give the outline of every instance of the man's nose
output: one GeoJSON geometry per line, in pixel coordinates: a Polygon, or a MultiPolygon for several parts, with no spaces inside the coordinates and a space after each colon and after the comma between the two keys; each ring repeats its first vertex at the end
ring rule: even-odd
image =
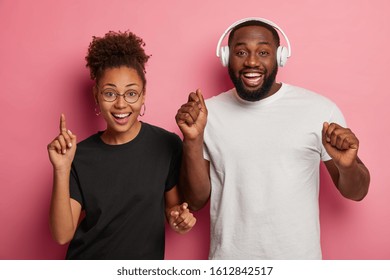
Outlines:
{"type": "Polygon", "coordinates": [[[257,54],[253,53],[248,55],[246,60],[245,61],[245,65],[251,67],[255,67],[260,65],[260,59],[257,54]]]}

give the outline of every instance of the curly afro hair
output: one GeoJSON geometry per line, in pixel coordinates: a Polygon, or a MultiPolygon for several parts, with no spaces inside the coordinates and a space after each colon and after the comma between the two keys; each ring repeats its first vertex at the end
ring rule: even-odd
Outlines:
{"type": "Polygon", "coordinates": [[[97,82],[101,77],[104,71],[109,68],[115,68],[125,66],[135,69],[145,85],[146,85],[145,70],[145,65],[150,56],[145,54],[143,47],[145,44],[142,39],[129,31],[123,32],[116,32],[110,31],[103,37],[99,37],[93,36],[93,39],[89,46],[87,55],[85,58],[87,62],[86,67],[89,67],[91,78],[97,82]]]}

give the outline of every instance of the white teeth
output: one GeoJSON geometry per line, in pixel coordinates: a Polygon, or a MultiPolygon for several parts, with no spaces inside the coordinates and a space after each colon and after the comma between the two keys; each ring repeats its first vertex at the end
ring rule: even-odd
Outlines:
{"type": "Polygon", "coordinates": [[[259,73],[245,73],[244,76],[248,78],[255,78],[263,76],[259,73]]]}
{"type": "Polygon", "coordinates": [[[129,113],[125,114],[114,114],[113,113],[114,117],[119,118],[125,118],[129,116],[131,114],[129,113]]]}

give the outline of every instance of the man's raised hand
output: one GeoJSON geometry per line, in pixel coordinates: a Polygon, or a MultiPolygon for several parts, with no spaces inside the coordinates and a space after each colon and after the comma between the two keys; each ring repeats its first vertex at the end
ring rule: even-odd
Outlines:
{"type": "Polygon", "coordinates": [[[335,123],[328,124],[326,121],[323,125],[322,136],[322,141],[325,148],[327,152],[337,166],[343,168],[348,168],[356,164],[357,160],[357,156],[359,145],[359,141],[353,132],[349,129],[341,126],[335,123]]]}
{"type": "Polygon", "coordinates": [[[207,120],[207,114],[208,114],[204,99],[199,89],[197,89],[196,92],[190,92],[187,103],[183,104],[176,114],[176,121],[182,133],[185,140],[195,140],[198,136],[203,135],[207,120]]]}

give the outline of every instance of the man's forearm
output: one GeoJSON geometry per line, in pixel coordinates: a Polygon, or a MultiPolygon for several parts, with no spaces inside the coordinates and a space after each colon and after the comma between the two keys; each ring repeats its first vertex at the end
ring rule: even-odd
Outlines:
{"type": "Polygon", "coordinates": [[[370,175],[368,170],[363,163],[359,160],[356,165],[350,168],[345,170],[339,169],[339,178],[337,187],[344,197],[357,201],[361,200],[367,195],[370,181],[370,175]]]}
{"type": "Polygon", "coordinates": [[[180,178],[180,186],[183,194],[191,209],[197,210],[203,207],[209,199],[211,187],[210,185],[209,170],[209,164],[203,157],[203,138],[195,140],[183,142],[183,157],[180,178]]]}

